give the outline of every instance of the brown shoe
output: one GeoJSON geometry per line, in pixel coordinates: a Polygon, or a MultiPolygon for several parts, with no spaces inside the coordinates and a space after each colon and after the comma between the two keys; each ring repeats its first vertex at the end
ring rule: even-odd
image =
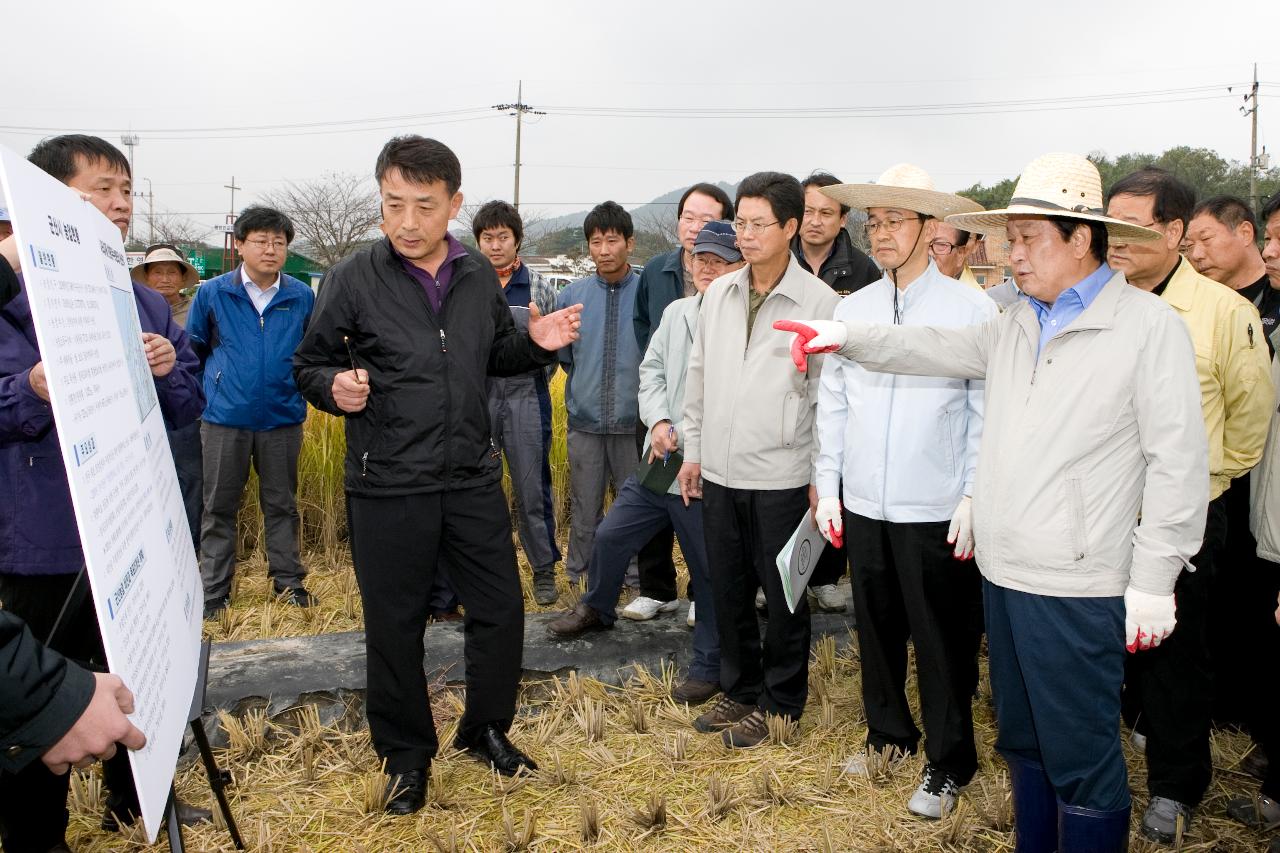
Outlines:
{"type": "Polygon", "coordinates": [[[722,739],[726,747],[735,748],[747,748],[757,746],[769,737],[767,720],[764,711],[754,707],[750,712],[736,724],[722,732],[722,739]]]}
{"type": "Polygon", "coordinates": [[[691,678],[686,679],[672,689],[671,696],[675,702],[693,705],[700,704],[719,694],[721,690],[718,683],[691,678]]]}
{"type": "Polygon", "coordinates": [[[548,624],[547,631],[552,638],[559,639],[572,639],[590,631],[606,630],[613,626],[604,624],[597,612],[586,604],[580,602],[573,609],[566,612],[560,617],[548,624]]]}
{"type": "Polygon", "coordinates": [[[737,702],[723,695],[712,708],[695,719],[693,725],[696,730],[706,733],[725,730],[734,725],[755,710],[754,706],[737,702]]]}

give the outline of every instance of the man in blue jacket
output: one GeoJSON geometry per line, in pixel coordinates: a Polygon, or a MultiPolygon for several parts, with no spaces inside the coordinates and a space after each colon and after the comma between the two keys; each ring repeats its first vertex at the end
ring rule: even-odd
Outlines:
{"type": "MultiPolygon", "coordinates": [[[[16,498],[0,505],[0,596],[4,609],[21,618],[38,638],[48,637],[56,622],[60,629],[49,647],[69,658],[105,669],[106,660],[93,607],[83,580],[77,584],[84,560],[27,294],[20,293],[0,309],[0,478],[16,498]]],[[[132,209],[132,185],[128,159],[110,143],[93,136],[61,135],[38,143],[28,160],[82,195],[126,234],[132,209]]],[[[184,331],[174,322],[163,296],[135,282],[133,287],[147,358],[163,417],[170,430],[196,421],[204,402],[195,374],[199,366],[184,331]]],[[[43,764],[34,763],[11,775],[0,775],[0,847],[7,852],[61,850],[69,817],[66,805],[69,776],[52,774],[43,764]]],[[[140,812],[126,753],[104,762],[103,777],[108,792],[102,826],[111,831],[134,821],[140,812]]],[[[209,819],[209,812],[179,803],[179,817],[186,823],[209,819]]],[[[20,258],[12,252],[3,253],[10,263],[20,258]]]]}
{"type": "Polygon", "coordinates": [[[204,284],[198,291],[189,312],[187,330],[195,346],[205,354],[204,389],[208,403],[203,413],[204,487],[205,512],[202,529],[200,565],[205,597],[205,619],[215,616],[228,606],[235,567],[237,515],[251,462],[259,475],[259,498],[264,517],[270,577],[276,594],[295,606],[308,607],[317,602],[303,584],[306,573],[299,556],[299,519],[296,500],[298,462],[307,407],[294,382],[291,360],[311,317],[315,297],[309,286],[281,272],[295,231],[287,216],[268,207],[249,207],[236,218],[234,236],[236,249],[243,259],[241,266],[204,284]]]}
{"type": "Polygon", "coordinates": [[[570,471],[571,521],[566,575],[574,583],[588,570],[596,529],[603,517],[604,495],[611,484],[616,494],[640,461],[635,439],[638,417],[639,367],[642,354],[631,327],[639,277],[627,261],[635,243],[631,215],[615,202],[607,201],[595,207],[584,220],[583,231],[597,272],[568,285],[558,296],[558,307],[584,304],[579,340],[559,351],[559,358],[568,375],[565,396],[568,419],[567,451],[570,471]]]}

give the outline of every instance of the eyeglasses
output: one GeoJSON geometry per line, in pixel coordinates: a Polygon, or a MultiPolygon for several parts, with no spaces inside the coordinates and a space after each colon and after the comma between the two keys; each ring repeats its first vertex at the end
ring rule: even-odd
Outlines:
{"type": "Polygon", "coordinates": [[[692,263],[696,265],[710,266],[718,268],[728,266],[728,261],[711,252],[698,252],[692,255],[692,263]]]}
{"type": "Polygon", "coordinates": [[[690,224],[697,223],[703,225],[716,220],[711,216],[700,216],[690,213],[685,213],[679,216],[680,223],[690,224]]]}
{"type": "Polygon", "coordinates": [[[250,245],[261,251],[264,251],[270,248],[276,251],[284,251],[287,246],[287,242],[283,240],[250,239],[243,242],[250,245]]]}
{"type": "Polygon", "coordinates": [[[949,254],[958,247],[951,242],[940,239],[935,239],[929,245],[929,249],[935,256],[944,256],[949,254]]]}
{"type": "Polygon", "coordinates": [[[868,220],[863,226],[865,233],[869,236],[873,235],[879,230],[883,228],[886,232],[891,233],[898,231],[906,220],[919,221],[920,217],[893,217],[878,221],[868,220]]]}
{"type": "Polygon", "coordinates": [[[734,220],[733,224],[736,232],[740,235],[746,234],[747,235],[761,233],[769,227],[775,225],[780,225],[778,220],[770,222],[745,222],[741,220],[734,220]]]}

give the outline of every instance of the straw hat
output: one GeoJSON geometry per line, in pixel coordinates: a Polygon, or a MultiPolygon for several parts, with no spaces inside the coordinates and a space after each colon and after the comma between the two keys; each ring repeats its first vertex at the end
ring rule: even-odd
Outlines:
{"type": "Polygon", "coordinates": [[[986,233],[1003,230],[1011,215],[1057,216],[1105,224],[1109,237],[1119,240],[1142,242],[1162,239],[1163,235],[1157,231],[1105,216],[1100,176],[1096,166],[1084,156],[1067,153],[1052,153],[1036,158],[1024,170],[1017,181],[1010,204],[1001,210],[947,216],[947,223],[962,230],[986,233]]]}
{"type": "Polygon", "coordinates": [[[146,274],[147,268],[151,263],[166,262],[178,263],[183,268],[183,286],[188,289],[199,283],[199,274],[195,267],[191,264],[179,253],[170,246],[157,246],[148,250],[143,261],[131,270],[131,278],[141,284],[146,284],[146,274]]]}
{"type": "Polygon", "coordinates": [[[941,219],[953,214],[966,213],[983,210],[981,205],[969,199],[936,190],[933,181],[926,171],[915,165],[904,163],[889,167],[875,183],[859,184],[839,184],[821,188],[821,192],[845,206],[864,211],[872,207],[884,207],[905,209],[941,219]]]}

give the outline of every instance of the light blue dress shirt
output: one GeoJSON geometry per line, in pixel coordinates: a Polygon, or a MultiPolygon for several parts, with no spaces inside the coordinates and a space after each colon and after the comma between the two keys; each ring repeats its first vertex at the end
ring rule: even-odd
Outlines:
{"type": "Polygon", "coordinates": [[[1092,302],[1106,283],[1113,277],[1115,272],[1104,262],[1094,272],[1072,287],[1062,292],[1052,305],[1025,294],[1036,314],[1040,327],[1039,347],[1037,353],[1037,358],[1050,339],[1060,331],[1068,327],[1092,302]]]}

